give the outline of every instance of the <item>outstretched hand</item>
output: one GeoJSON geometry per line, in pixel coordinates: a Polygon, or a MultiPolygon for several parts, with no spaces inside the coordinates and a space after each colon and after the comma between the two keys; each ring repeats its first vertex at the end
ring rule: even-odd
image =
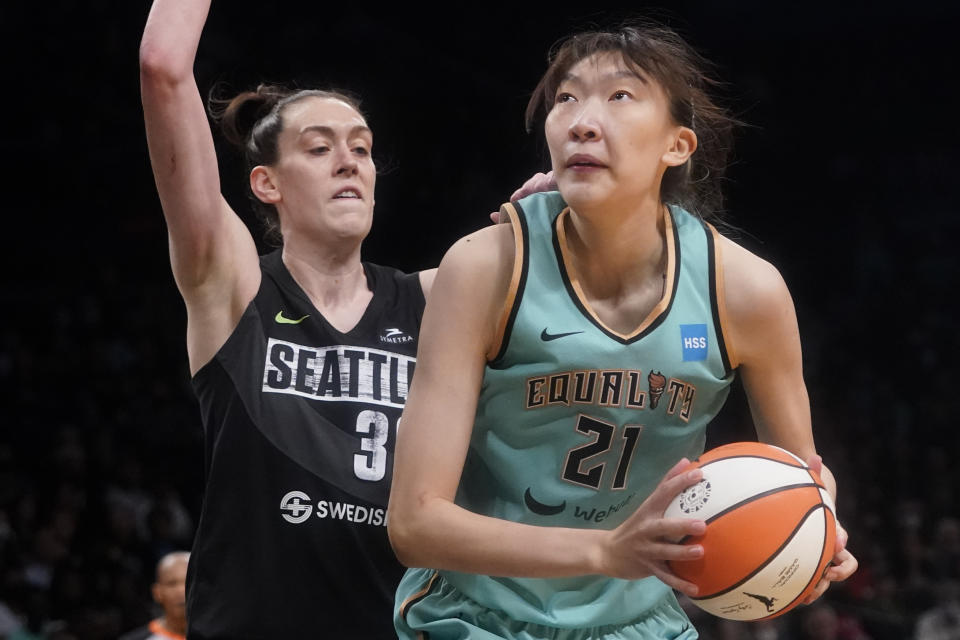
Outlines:
{"type": "MultiPolygon", "coordinates": [[[[518,189],[510,196],[510,201],[515,201],[534,193],[557,190],[557,184],[552,171],[545,173],[537,173],[529,179],[518,189]]],[[[491,212],[490,217],[495,224],[501,222],[499,212],[491,212]]]]}
{"type": "MultiPolygon", "coordinates": [[[[827,568],[811,595],[804,600],[804,604],[810,604],[819,598],[829,587],[831,583],[845,580],[853,574],[858,568],[858,561],[846,548],[848,540],[848,534],[837,519],[836,524],[836,540],[834,557],[831,563],[827,568]]],[[[807,465],[818,475],[822,474],[823,464],[820,456],[814,455],[807,461],[807,465]]]]}
{"type": "Polygon", "coordinates": [[[682,458],[665,476],[656,488],[629,518],[618,527],[610,532],[603,550],[604,556],[601,565],[606,574],[617,578],[634,579],[655,576],[669,586],[691,596],[696,596],[697,586],[674,575],[666,562],[700,559],[704,553],[702,545],[687,545],[674,542],[687,536],[702,535],[706,530],[706,523],[702,520],[683,518],[664,518],[664,511],[677,494],[700,481],[704,475],[700,469],[687,470],[690,461],[682,458]]]}

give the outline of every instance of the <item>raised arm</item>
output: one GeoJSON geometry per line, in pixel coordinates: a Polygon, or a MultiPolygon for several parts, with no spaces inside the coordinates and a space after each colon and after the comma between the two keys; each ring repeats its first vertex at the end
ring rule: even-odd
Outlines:
{"type": "MultiPolygon", "coordinates": [[[[836,482],[830,470],[824,466],[816,452],[812,430],[809,400],[803,377],[801,346],[794,304],[786,285],[778,271],[771,265],[725,238],[720,239],[720,248],[725,276],[725,296],[730,344],[741,374],[759,440],[787,449],[805,460],[820,472],[828,491],[836,502],[836,482]]],[[[846,549],[847,534],[838,524],[837,551],[833,564],[818,587],[810,601],[823,593],[831,581],[844,580],[857,569],[857,561],[846,549]]]]}
{"type": "Polygon", "coordinates": [[[260,278],[256,248],[248,230],[222,197],[215,149],[209,124],[193,73],[194,59],[211,0],[155,0],[149,15],[140,48],[141,90],[147,138],[154,175],[168,229],[171,262],[175,279],[187,306],[188,319],[187,340],[191,372],[195,372],[212,357],[233,330],[243,311],[256,292],[260,278]]]}
{"type": "Polygon", "coordinates": [[[664,559],[696,558],[700,551],[687,546],[665,543],[660,540],[703,531],[694,520],[664,520],[661,513],[676,493],[700,480],[699,471],[680,473],[686,462],[679,464],[655,492],[621,527],[613,531],[533,526],[480,515],[457,506],[454,501],[468,448],[484,369],[496,322],[502,311],[513,263],[514,243],[510,225],[497,225],[480,230],[455,244],[442,261],[423,320],[416,375],[405,411],[395,456],[393,484],[388,512],[388,531],[399,560],[409,566],[428,567],[504,576],[550,577],[597,574],[634,578],[656,575],[673,586],[692,592],[693,587],[667,572],[664,559]]]}

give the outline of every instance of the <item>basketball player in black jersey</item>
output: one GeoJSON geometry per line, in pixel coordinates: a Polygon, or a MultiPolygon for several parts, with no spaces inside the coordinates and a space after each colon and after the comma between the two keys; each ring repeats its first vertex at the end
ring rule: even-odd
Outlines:
{"type": "MultiPolygon", "coordinates": [[[[154,0],[140,48],[141,89],[150,157],[167,226],[173,275],[187,307],[187,352],[205,430],[206,493],[190,561],[187,590],[189,639],[242,638],[392,637],[392,599],[402,571],[389,545],[384,525],[397,425],[414,370],[420,319],[436,270],[409,275],[360,260],[361,243],[370,230],[376,172],[371,158],[372,134],[355,103],[347,95],[313,90],[292,92],[268,86],[240,95],[219,109],[224,135],[242,149],[249,171],[249,185],[267,228],[281,237],[283,248],[260,258],[247,228],[222,197],[212,134],[192,69],[211,0],[154,0]]],[[[512,197],[550,187],[546,177],[536,175],[512,197]]]]}
{"type": "Polygon", "coordinates": [[[434,271],[410,275],[361,261],[361,244],[370,229],[376,173],[371,157],[372,135],[356,105],[346,96],[322,91],[285,92],[267,87],[237,97],[223,112],[222,123],[228,138],[242,146],[250,171],[250,188],[282,238],[282,249],[260,258],[249,231],[221,195],[214,143],[192,69],[210,0],[156,0],[147,21],[140,52],[142,95],[150,155],[168,231],[172,271],[187,308],[187,352],[205,429],[206,492],[189,568],[187,598],[190,639],[247,638],[387,637],[393,634],[391,613],[394,590],[402,571],[387,542],[385,516],[396,428],[413,372],[420,319],[434,271]]]}

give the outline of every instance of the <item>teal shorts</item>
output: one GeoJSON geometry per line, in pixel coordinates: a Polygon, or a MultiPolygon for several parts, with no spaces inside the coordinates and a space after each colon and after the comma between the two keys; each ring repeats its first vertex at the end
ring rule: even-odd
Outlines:
{"type": "Polygon", "coordinates": [[[684,613],[667,602],[644,613],[643,617],[625,624],[576,628],[561,628],[515,620],[503,611],[489,609],[478,604],[456,589],[434,570],[417,569],[408,571],[403,580],[404,588],[401,592],[411,594],[402,601],[398,599],[394,619],[399,638],[403,640],[598,640],[624,639],[629,640],[693,640],[700,637],[684,613]]]}

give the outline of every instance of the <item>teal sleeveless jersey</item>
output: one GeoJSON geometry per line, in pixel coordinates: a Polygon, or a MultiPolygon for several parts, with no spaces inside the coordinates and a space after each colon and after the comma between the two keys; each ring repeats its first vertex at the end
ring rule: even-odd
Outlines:
{"type": "MultiPolygon", "coordinates": [[[[722,275],[717,264],[714,230],[681,208],[671,207],[664,218],[668,258],[662,300],[634,332],[626,336],[610,329],[590,310],[568,259],[563,221],[568,213],[558,192],[534,195],[506,207],[517,239],[517,261],[508,298],[501,346],[485,371],[471,442],[456,501],[470,511],[531,525],[613,529],[639,506],[673,465],[683,457],[693,459],[703,452],[706,426],[721,408],[733,377],[722,334],[722,275]]],[[[480,605],[505,611],[515,619],[550,626],[576,628],[623,623],[640,617],[648,610],[674,601],[671,589],[654,577],[635,582],[591,575],[556,580],[506,578],[442,571],[440,576],[480,605]]]]}

